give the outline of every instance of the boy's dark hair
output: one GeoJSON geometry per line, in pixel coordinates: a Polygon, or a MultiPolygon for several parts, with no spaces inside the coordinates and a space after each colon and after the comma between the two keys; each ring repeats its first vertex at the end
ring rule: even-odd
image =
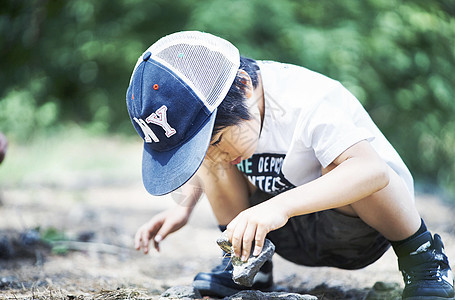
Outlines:
{"type": "MultiPolygon", "coordinates": [[[[246,99],[245,92],[246,94],[244,78],[238,73],[228,93],[217,109],[217,114],[212,134],[212,138],[221,130],[227,127],[239,124],[242,121],[252,119],[245,102],[246,99]]],[[[257,72],[259,68],[255,60],[240,56],[240,65],[239,70],[244,70],[250,77],[252,82],[253,88],[256,88],[258,84],[258,76],[257,72]]]]}

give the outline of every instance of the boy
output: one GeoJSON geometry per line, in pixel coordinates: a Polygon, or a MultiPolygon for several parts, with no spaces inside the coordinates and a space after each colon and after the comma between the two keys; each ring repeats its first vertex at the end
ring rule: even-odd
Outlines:
{"type": "MultiPolygon", "coordinates": [[[[244,260],[260,253],[266,236],[275,244],[277,253],[294,263],[311,266],[330,266],[347,269],[361,268],[377,260],[392,244],[405,282],[403,299],[454,299],[453,276],[439,235],[431,235],[415,208],[412,177],[400,157],[372,121],[357,99],[338,82],[301,67],[273,62],[258,62],[240,57],[237,49],[227,41],[209,34],[198,32],[181,32],[164,37],[150,47],[137,62],[127,93],[127,107],[135,129],[145,139],[142,174],[145,187],[153,195],[165,194],[180,188],[188,203],[160,213],[139,229],[135,238],[136,248],[148,253],[150,240],[159,251],[159,243],[169,234],[185,225],[197,200],[205,192],[221,229],[226,230],[236,255],[244,260]]],[[[246,288],[234,283],[231,278],[232,266],[226,258],[211,272],[197,274],[192,285],[204,295],[224,297],[246,288]]],[[[254,288],[269,289],[272,285],[272,262],[268,261],[256,277],[254,288]]]]}

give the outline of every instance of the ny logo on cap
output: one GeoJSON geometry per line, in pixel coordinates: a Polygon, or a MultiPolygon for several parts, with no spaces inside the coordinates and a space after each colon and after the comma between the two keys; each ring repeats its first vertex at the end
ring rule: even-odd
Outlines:
{"type": "Polygon", "coordinates": [[[164,129],[166,137],[170,137],[176,133],[176,130],[169,125],[167,121],[167,117],[166,113],[168,108],[164,105],[157,110],[146,118],[145,121],[141,119],[137,119],[135,116],[133,119],[141,128],[144,134],[144,139],[146,143],[151,143],[153,139],[154,142],[159,142],[158,138],[152,130],[146,123],[152,123],[158,125],[164,129]]]}

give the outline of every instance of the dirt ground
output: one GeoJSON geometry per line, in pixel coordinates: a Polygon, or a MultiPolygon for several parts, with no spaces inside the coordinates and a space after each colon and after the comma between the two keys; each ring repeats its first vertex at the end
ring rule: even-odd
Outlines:
{"type": "MultiPolygon", "coordinates": [[[[152,251],[148,256],[133,250],[133,237],[137,228],[156,213],[176,204],[171,197],[152,197],[147,194],[138,177],[127,180],[108,182],[92,180],[84,181],[80,184],[50,184],[44,180],[29,181],[23,188],[10,185],[0,187],[0,299],[118,299],[108,293],[123,293],[122,299],[136,299],[132,295],[142,295],[142,299],[157,299],[167,288],[178,285],[190,285],[195,274],[209,270],[219,262],[221,253],[214,240],[220,235],[206,199],[200,200],[187,226],[170,236],[161,244],[161,252],[152,251]],[[34,238],[33,233],[43,235],[53,231],[64,235],[53,240],[64,240],[53,244],[54,251],[34,238]]],[[[397,270],[397,263],[393,251],[389,250],[379,261],[361,270],[347,271],[331,268],[311,268],[295,265],[275,255],[274,260],[274,278],[279,288],[292,292],[311,293],[322,299],[363,299],[371,287],[379,281],[402,286],[401,274],[397,270]]],[[[446,251],[453,265],[455,257],[455,208],[444,203],[435,196],[420,194],[417,199],[417,205],[429,228],[441,235],[446,246],[446,251]]]]}
{"type": "MultiPolygon", "coordinates": [[[[15,253],[8,259],[0,259],[1,297],[8,299],[31,298],[35,295],[47,296],[54,295],[95,297],[102,291],[111,291],[119,289],[132,289],[143,291],[146,295],[157,297],[169,287],[177,285],[191,285],[193,276],[200,271],[207,271],[218,262],[221,252],[214,242],[219,233],[206,200],[201,200],[187,226],[163,242],[161,252],[144,255],[133,250],[133,236],[137,227],[155,213],[175,204],[171,198],[149,198],[139,184],[133,185],[100,187],[77,190],[63,190],[47,187],[25,190],[8,189],[2,191],[0,213],[0,233],[12,240],[28,230],[39,227],[41,232],[52,227],[65,234],[67,250],[60,254],[54,254],[45,247],[30,245],[31,253],[15,253]]],[[[365,295],[365,291],[378,281],[402,284],[393,253],[389,250],[379,261],[364,269],[355,271],[346,271],[330,268],[310,268],[294,265],[277,256],[274,259],[274,275],[277,283],[288,290],[299,292],[310,291],[323,283],[328,294],[339,288],[347,292],[341,296],[351,299],[360,299],[365,295]]],[[[418,199],[419,208],[429,227],[443,235],[449,257],[455,257],[455,231],[453,215],[454,209],[443,204],[435,197],[420,195],[418,199]]],[[[323,293],[319,287],[318,294],[323,293]]]]}

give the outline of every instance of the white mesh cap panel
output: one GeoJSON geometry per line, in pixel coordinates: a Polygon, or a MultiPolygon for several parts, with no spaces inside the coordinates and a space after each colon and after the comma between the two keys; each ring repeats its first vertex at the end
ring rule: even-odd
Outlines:
{"type": "Polygon", "coordinates": [[[148,49],[152,54],[152,58],[163,64],[169,68],[188,84],[204,103],[211,113],[219,105],[226,95],[234,80],[239,67],[240,59],[238,50],[230,43],[225,40],[209,34],[200,32],[191,31],[189,32],[180,32],[165,37],[159,40],[148,49]]]}

